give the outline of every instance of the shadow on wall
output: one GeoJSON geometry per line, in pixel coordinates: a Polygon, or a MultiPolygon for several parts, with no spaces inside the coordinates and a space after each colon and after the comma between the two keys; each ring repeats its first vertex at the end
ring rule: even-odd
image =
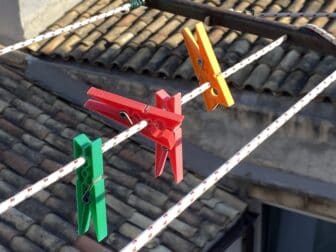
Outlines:
{"type": "Polygon", "coordinates": [[[61,17],[70,9],[82,0],[0,0],[0,43],[6,45],[33,37],[47,29],[47,27],[61,17]]]}
{"type": "Polygon", "coordinates": [[[19,0],[0,0],[0,43],[4,45],[8,45],[12,43],[17,41],[22,40],[24,32],[21,24],[21,20],[19,6],[19,0]]]}

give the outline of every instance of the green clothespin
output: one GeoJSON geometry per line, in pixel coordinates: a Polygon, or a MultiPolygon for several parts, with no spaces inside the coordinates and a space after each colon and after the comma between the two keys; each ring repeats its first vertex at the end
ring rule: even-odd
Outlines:
{"type": "Polygon", "coordinates": [[[92,217],[98,242],[102,240],[107,236],[107,216],[106,212],[105,189],[103,174],[102,140],[98,139],[92,142],[85,134],[82,134],[73,139],[74,155],[75,158],[84,157],[86,162],[82,167],[77,170],[76,192],[77,206],[77,210],[78,214],[77,218],[78,222],[78,231],[79,235],[85,234],[88,230],[90,226],[90,221],[92,217]]]}

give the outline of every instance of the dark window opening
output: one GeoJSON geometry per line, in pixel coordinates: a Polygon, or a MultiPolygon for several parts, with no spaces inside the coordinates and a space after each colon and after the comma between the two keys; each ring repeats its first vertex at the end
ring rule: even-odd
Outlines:
{"type": "Polygon", "coordinates": [[[335,237],[336,233],[336,224],[328,222],[311,217],[274,207],[268,206],[263,206],[263,240],[262,245],[263,247],[262,252],[336,252],[336,241],[335,237]]]}

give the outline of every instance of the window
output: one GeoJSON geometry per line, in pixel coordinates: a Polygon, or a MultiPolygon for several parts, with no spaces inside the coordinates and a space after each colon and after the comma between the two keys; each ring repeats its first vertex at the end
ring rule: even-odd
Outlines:
{"type": "Polygon", "coordinates": [[[278,208],[269,206],[263,206],[263,242],[262,240],[263,247],[263,252],[336,252],[336,241],[335,237],[336,233],[336,224],[331,223],[307,216],[278,208]]]}

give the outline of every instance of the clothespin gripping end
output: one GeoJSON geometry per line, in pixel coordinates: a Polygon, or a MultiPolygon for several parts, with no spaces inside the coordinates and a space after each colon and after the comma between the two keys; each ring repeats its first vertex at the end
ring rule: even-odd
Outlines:
{"type": "Polygon", "coordinates": [[[86,161],[84,165],[76,171],[77,176],[76,187],[77,208],[78,214],[77,218],[78,222],[78,231],[79,235],[83,235],[89,230],[91,217],[92,218],[98,241],[103,240],[107,235],[107,217],[106,213],[105,190],[103,175],[103,168],[102,143],[101,138],[91,142],[86,135],[82,134],[74,138],[74,158],[83,157],[86,161]]]}
{"type": "Polygon", "coordinates": [[[196,25],[196,40],[188,28],[184,29],[182,33],[184,38],[187,49],[190,56],[195,73],[200,83],[200,84],[209,83],[212,87],[203,94],[207,111],[211,111],[215,109],[220,104],[226,107],[231,107],[234,103],[231,93],[225,80],[221,74],[221,70],[210,41],[208,37],[204,26],[201,22],[196,25]]]}

